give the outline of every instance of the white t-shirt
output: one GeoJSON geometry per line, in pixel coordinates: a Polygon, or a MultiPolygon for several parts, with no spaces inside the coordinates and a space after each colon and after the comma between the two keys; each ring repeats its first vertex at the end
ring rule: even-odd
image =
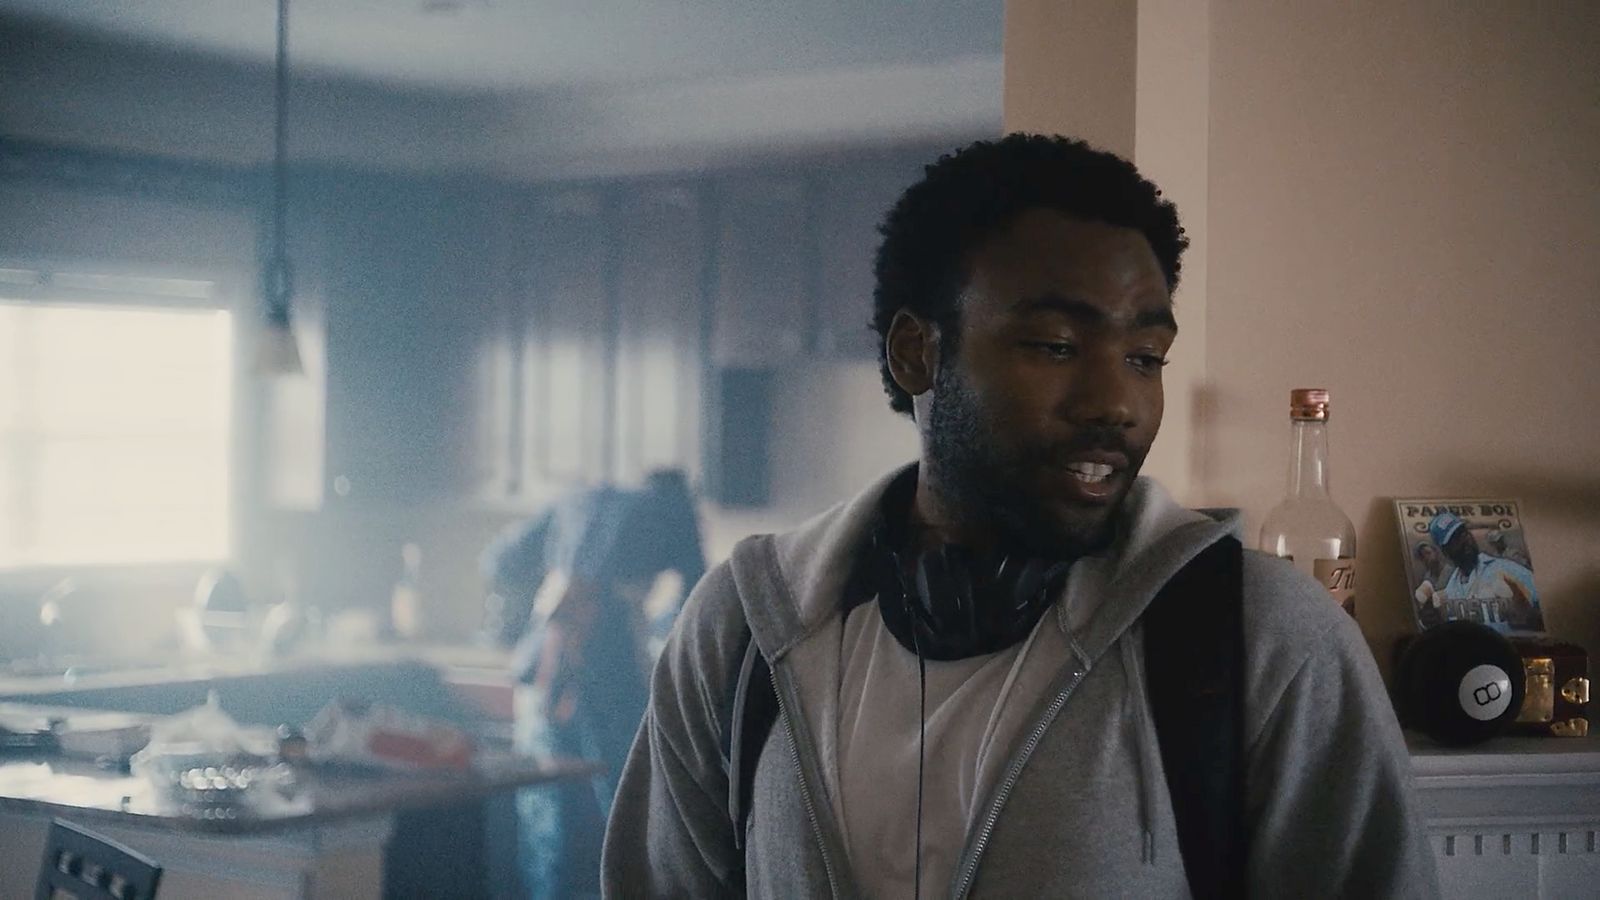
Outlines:
{"type": "MultiPolygon", "coordinates": [[[[836,770],[837,808],[853,870],[868,897],[911,897],[916,865],[919,726],[919,661],[887,630],[875,600],[858,605],[844,620],[840,652],[836,770]]],[[[962,851],[1012,755],[1018,734],[1032,723],[1031,716],[1070,652],[1052,607],[1025,641],[996,653],[960,660],[926,662],[926,733],[921,864],[924,895],[944,895],[962,851]]]]}

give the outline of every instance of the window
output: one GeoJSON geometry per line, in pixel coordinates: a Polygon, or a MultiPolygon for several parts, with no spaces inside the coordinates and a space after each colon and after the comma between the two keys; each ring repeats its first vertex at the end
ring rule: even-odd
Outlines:
{"type": "Polygon", "coordinates": [[[230,541],[230,431],[233,347],[230,314],[217,306],[211,282],[0,269],[0,570],[26,567],[209,561],[226,558],[230,541]]]}

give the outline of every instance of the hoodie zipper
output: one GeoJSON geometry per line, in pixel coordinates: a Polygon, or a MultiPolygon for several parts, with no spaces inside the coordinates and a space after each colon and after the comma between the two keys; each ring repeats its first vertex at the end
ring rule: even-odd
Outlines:
{"type": "Polygon", "coordinates": [[[788,708],[784,699],[784,694],[777,680],[776,671],[771,671],[769,675],[779,708],[788,741],[793,769],[799,786],[804,806],[816,839],[829,884],[831,897],[840,896],[835,873],[828,854],[827,846],[801,761],[798,746],[790,721],[788,708]]]}
{"type": "Polygon", "coordinates": [[[999,814],[1022,771],[1046,731],[1060,711],[1075,688],[1086,674],[1085,667],[1078,665],[1073,668],[1071,680],[1057,695],[1041,720],[1030,734],[1019,755],[1008,770],[1006,778],[991,805],[968,860],[963,869],[954,897],[965,898],[971,886],[977,866],[990,838],[999,814]]]}

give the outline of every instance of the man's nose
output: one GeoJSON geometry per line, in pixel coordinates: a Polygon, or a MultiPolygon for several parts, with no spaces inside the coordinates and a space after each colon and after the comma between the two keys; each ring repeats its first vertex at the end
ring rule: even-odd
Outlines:
{"type": "Polygon", "coordinates": [[[1119,353],[1098,353],[1081,357],[1065,402],[1065,414],[1074,424],[1123,429],[1131,428],[1138,422],[1133,381],[1135,374],[1119,353]]]}

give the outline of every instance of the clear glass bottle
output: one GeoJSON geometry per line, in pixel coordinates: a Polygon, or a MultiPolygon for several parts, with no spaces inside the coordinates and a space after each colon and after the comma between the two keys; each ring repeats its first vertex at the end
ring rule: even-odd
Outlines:
{"type": "Polygon", "coordinates": [[[418,543],[408,542],[402,546],[402,573],[392,589],[390,609],[390,630],[395,638],[405,640],[417,638],[421,632],[422,618],[424,614],[421,584],[422,551],[418,543]]]}
{"type": "Polygon", "coordinates": [[[1294,389],[1290,395],[1292,442],[1287,497],[1269,512],[1260,531],[1260,549],[1291,561],[1298,568],[1319,580],[1350,615],[1355,616],[1356,532],[1348,516],[1333,502],[1329,494],[1327,424],[1329,413],[1329,394],[1323,389],[1294,389]]]}

